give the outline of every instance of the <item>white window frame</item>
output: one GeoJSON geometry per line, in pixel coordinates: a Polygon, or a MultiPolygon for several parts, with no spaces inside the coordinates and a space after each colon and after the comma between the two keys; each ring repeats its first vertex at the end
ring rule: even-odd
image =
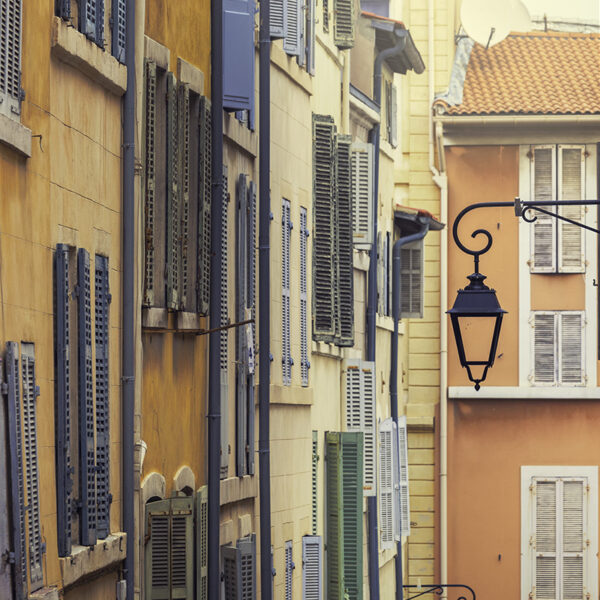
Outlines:
{"type": "Polygon", "coordinates": [[[531,600],[534,579],[533,562],[535,558],[534,546],[530,543],[533,537],[534,524],[534,503],[530,488],[535,479],[587,479],[588,496],[586,533],[589,541],[584,559],[584,597],[598,598],[598,466],[521,466],[521,600],[531,600]]]}

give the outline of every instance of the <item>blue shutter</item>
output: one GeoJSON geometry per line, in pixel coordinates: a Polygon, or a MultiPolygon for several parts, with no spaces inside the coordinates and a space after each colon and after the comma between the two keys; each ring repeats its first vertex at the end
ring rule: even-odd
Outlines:
{"type": "MultiPolygon", "coordinates": [[[[0,523],[0,547],[10,552],[11,546],[10,539],[11,535],[10,526],[9,463],[10,452],[9,451],[7,434],[8,430],[8,407],[3,397],[0,403],[0,523]]],[[[13,584],[12,586],[13,566],[9,563],[5,563],[4,568],[0,569],[0,598],[7,600],[13,600],[13,584]]],[[[0,385],[2,389],[2,395],[6,390],[6,384],[4,378],[4,371],[3,360],[0,356],[0,385]]]]}
{"type": "MultiPolygon", "coordinates": [[[[247,246],[248,250],[247,287],[247,305],[252,319],[256,319],[256,199],[256,185],[253,181],[249,183],[248,190],[247,246]]],[[[247,401],[248,405],[247,412],[247,453],[248,473],[254,475],[254,438],[255,404],[254,398],[255,390],[254,368],[248,371],[247,401]]],[[[248,349],[254,359],[256,355],[256,325],[254,321],[247,327],[252,333],[252,342],[248,349]]]]}
{"type": "Polygon", "coordinates": [[[291,310],[290,303],[290,249],[291,233],[290,206],[289,200],[282,199],[281,226],[282,238],[281,236],[282,250],[281,258],[282,264],[282,383],[287,386],[291,385],[291,370],[292,372],[290,314],[291,310]]]}
{"type": "Polygon", "coordinates": [[[303,18],[303,11],[302,6],[303,0],[285,0],[287,5],[286,14],[286,32],[283,44],[284,51],[289,55],[300,56],[302,49],[302,38],[303,26],[302,22],[303,18]]]}
{"type": "Polygon", "coordinates": [[[239,563],[241,587],[241,599],[253,600],[256,596],[256,550],[255,533],[238,540],[239,563]]]}
{"type": "Polygon", "coordinates": [[[244,110],[254,111],[255,75],[254,18],[254,0],[223,0],[223,38],[225,42],[223,46],[223,106],[225,110],[233,111],[244,110]]]}
{"type": "Polygon", "coordinates": [[[305,37],[307,71],[313,76],[315,73],[315,16],[316,4],[315,0],[305,0],[307,9],[305,37]]]}
{"type": "Polygon", "coordinates": [[[126,22],[127,18],[126,9],[126,0],[113,0],[112,5],[112,14],[111,18],[112,30],[112,54],[117,60],[123,64],[125,63],[126,55],[126,22]]]}
{"type": "Polygon", "coordinates": [[[109,424],[110,420],[109,401],[110,396],[109,373],[109,305],[111,298],[109,291],[109,266],[107,257],[96,255],[95,260],[95,339],[96,391],[96,455],[97,467],[96,471],[97,495],[97,530],[98,538],[103,539],[109,534],[110,526],[110,506],[111,498],[109,490],[110,480],[109,474],[110,458],[110,437],[109,424]]]}
{"type": "Polygon", "coordinates": [[[79,30],[89,39],[95,42],[96,34],[96,4],[97,0],[79,0],[79,30]]]}
{"type": "Polygon", "coordinates": [[[308,386],[308,371],[310,367],[310,363],[308,359],[308,319],[307,288],[307,241],[309,234],[307,223],[307,209],[304,207],[300,207],[300,304],[300,333],[301,355],[301,386],[308,386]]]}
{"type": "Polygon", "coordinates": [[[94,429],[94,403],[92,366],[92,341],[91,318],[90,281],[90,262],[89,253],[84,249],[78,249],[78,284],[77,288],[78,304],[78,374],[79,406],[79,479],[80,527],[80,544],[85,545],[93,545],[96,541],[96,525],[95,462],[94,429]]]}
{"type": "Polygon", "coordinates": [[[10,117],[20,114],[20,103],[23,96],[21,90],[21,36],[22,14],[22,0],[3,0],[0,4],[0,36],[1,40],[0,47],[0,113],[10,117]]]}
{"type": "Polygon", "coordinates": [[[270,37],[273,39],[280,39],[286,36],[287,2],[287,0],[271,0],[270,5],[270,37]]]}
{"type": "Polygon", "coordinates": [[[56,468],[58,553],[60,557],[68,556],[71,552],[71,534],[72,492],[73,484],[71,464],[70,435],[71,422],[70,373],[70,304],[69,265],[69,247],[58,243],[55,255],[55,305],[56,309],[55,330],[55,363],[56,399],[55,404],[56,418],[56,468]]]}
{"type": "Polygon", "coordinates": [[[56,0],[55,9],[56,15],[67,21],[71,19],[71,0],[56,0]]]}
{"type": "MultiPolygon", "coordinates": [[[[228,382],[228,347],[229,329],[222,329],[220,333],[220,381],[221,413],[221,478],[226,478],[228,474],[229,448],[228,430],[228,382]]],[[[228,244],[228,185],[227,168],[224,164],[223,171],[223,182],[221,252],[222,258],[220,280],[221,315],[220,322],[221,326],[229,325],[228,302],[228,254],[227,250],[228,244]]]]}

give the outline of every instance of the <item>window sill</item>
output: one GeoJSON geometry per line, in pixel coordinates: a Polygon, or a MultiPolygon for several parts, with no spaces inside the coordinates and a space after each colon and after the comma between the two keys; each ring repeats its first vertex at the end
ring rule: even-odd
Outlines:
{"type": "Polygon", "coordinates": [[[370,259],[368,250],[359,249],[355,248],[353,255],[353,265],[354,269],[363,271],[368,272],[370,259]]]}
{"type": "Polygon", "coordinates": [[[27,158],[31,158],[32,134],[31,130],[20,123],[0,113],[0,143],[7,146],[27,158]]]}
{"type": "Polygon", "coordinates": [[[31,593],[28,597],[31,600],[59,600],[59,596],[58,589],[54,587],[46,587],[31,593]]]}
{"type": "Polygon", "coordinates": [[[287,55],[283,49],[281,44],[272,43],[271,46],[271,62],[280,69],[283,73],[304,90],[307,94],[312,96],[313,92],[312,79],[308,72],[297,64],[296,57],[287,55]]]}
{"type": "Polygon", "coordinates": [[[313,389],[310,387],[284,386],[277,384],[270,384],[270,404],[304,405],[309,406],[313,404],[313,389]]]}
{"type": "Polygon", "coordinates": [[[96,81],[110,92],[121,97],[126,91],[127,79],[127,68],[108,53],[89,40],[81,33],[74,28],[69,26],[58,17],[53,17],[52,32],[52,54],[61,61],[79,70],[91,79],[96,81]]]}
{"type": "MultiPolygon", "coordinates": [[[[392,317],[378,314],[376,316],[376,328],[382,329],[393,332],[394,328],[394,321],[392,317]]],[[[405,333],[406,324],[404,320],[400,320],[398,329],[399,335],[404,335],[405,333]]]]}
{"type": "Polygon", "coordinates": [[[105,540],[100,540],[93,546],[86,546],[74,545],[70,556],[59,559],[62,578],[63,588],[67,588],[102,571],[116,566],[126,558],[126,533],[118,532],[108,536],[105,540]]]}
{"type": "Polygon", "coordinates": [[[537,387],[515,386],[495,386],[483,387],[478,391],[469,386],[450,386],[448,389],[448,397],[451,399],[496,399],[515,400],[538,399],[562,399],[566,400],[577,399],[600,399],[600,388],[596,387],[537,387]]]}
{"type": "Polygon", "coordinates": [[[196,334],[204,332],[208,325],[207,318],[195,313],[179,311],[177,312],[169,312],[167,308],[142,307],[142,329],[148,333],[185,333],[187,332],[196,334]],[[173,318],[168,317],[172,314],[173,318]]]}
{"type": "Polygon", "coordinates": [[[221,506],[238,502],[244,500],[256,497],[257,491],[258,477],[247,475],[242,477],[230,477],[220,481],[220,504],[221,506]]]}
{"type": "Polygon", "coordinates": [[[333,344],[328,343],[320,341],[312,341],[312,353],[318,355],[325,356],[341,360],[344,358],[343,353],[344,349],[333,344]]]}
{"type": "Polygon", "coordinates": [[[243,151],[255,158],[258,152],[257,149],[258,148],[257,135],[249,129],[243,125],[235,118],[235,114],[224,112],[223,127],[223,133],[225,137],[239,147],[243,151]]]}

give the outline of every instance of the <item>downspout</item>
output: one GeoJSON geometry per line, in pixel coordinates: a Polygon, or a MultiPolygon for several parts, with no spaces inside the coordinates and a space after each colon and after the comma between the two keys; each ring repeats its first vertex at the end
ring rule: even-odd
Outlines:
{"type": "MultiPolygon", "coordinates": [[[[391,416],[394,422],[398,422],[398,333],[400,316],[401,252],[402,247],[412,242],[423,239],[429,230],[429,219],[421,225],[419,232],[401,238],[394,243],[393,250],[392,299],[392,314],[394,322],[394,330],[391,337],[391,362],[390,385],[390,402],[391,416]]],[[[396,600],[403,600],[403,577],[402,554],[402,540],[397,541],[397,552],[395,560],[396,592],[395,596],[396,600]]]]}
{"type": "Polygon", "coordinates": [[[270,29],[270,1],[260,2],[259,61],[259,247],[259,389],[259,471],[260,533],[260,566],[261,596],[262,600],[272,600],[271,526],[270,465],[270,277],[270,102],[270,52],[271,48],[270,29]]]}
{"type": "Polygon", "coordinates": [[[221,324],[221,279],[222,257],[221,252],[223,197],[223,0],[211,0],[211,75],[212,169],[211,222],[210,305],[209,315],[211,331],[209,341],[209,389],[207,423],[208,429],[208,525],[207,540],[208,562],[208,598],[219,598],[220,590],[220,448],[221,444],[220,371],[220,339],[221,333],[218,329],[221,324]]]}
{"type": "MultiPolygon", "coordinates": [[[[374,147],[373,207],[372,241],[368,274],[368,289],[366,322],[367,320],[367,344],[366,359],[375,363],[376,355],[376,317],[377,295],[377,230],[379,174],[380,124],[376,123],[369,133],[369,141],[374,147]]],[[[368,533],[368,556],[369,596],[371,600],[379,600],[380,596],[379,575],[378,530],[377,496],[367,496],[368,533]]],[[[377,55],[374,65],[373,88],[374,101],[381,107],[382,66],[385,60],[402,52],[405,48],[408,32],[404,30],[395,30],[398,39],[394,47],[385,49],[377,55]]]]}
{"type": "Polygon", "coordinates": [[[134,422],[135,400],[135,313],[134,309],[135,239],[135,117],[135,8],[136,0],[127,0],[126,11],[126,51],[127,85],[123,103],[123,251],[122,308],[123,312],[122,349],[122,475],[122,518],[123,528],[127,536],[126,543],[126,555],[124,563],[124,574],[126,582],[126,595],[128,600],[134,600],[134,540],[135,536],[134,485],[134,422]]]}

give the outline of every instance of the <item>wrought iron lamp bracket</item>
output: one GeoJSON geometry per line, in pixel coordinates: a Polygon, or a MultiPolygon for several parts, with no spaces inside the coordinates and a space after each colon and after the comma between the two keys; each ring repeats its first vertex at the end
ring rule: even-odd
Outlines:
{"type": "Polygon", "coordinates": [[[404,600],[413,600],[421,596],[433,593],[439,596],[443,594],[445,589],[461,588],[465,590],[456,600],[476,600],[476,595],[473,589],[467,585],[463,584],[433,584],[424,586],[416,585],[403,585],[403,588],[408,589],[415,589],[418,593],[407,598],[404,600]],[[470,593],[470,598],[467,598],[466,593],[470,593]]]}

